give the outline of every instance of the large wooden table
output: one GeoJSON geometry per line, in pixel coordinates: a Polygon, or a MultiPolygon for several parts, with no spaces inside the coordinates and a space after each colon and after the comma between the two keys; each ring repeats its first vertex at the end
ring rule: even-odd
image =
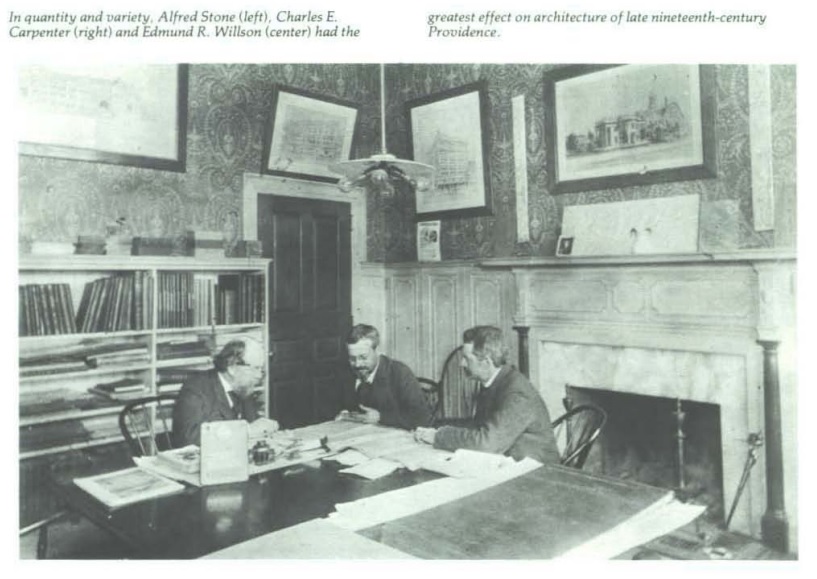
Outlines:
{"type": "Polygon", "coordinates": [[[441,477],[431,472],[401,470],[381,479],[372,481],[338,473],[339,468],[336,464],[315,462],[253,476],[245,482],[205,487],[187,487],[184,492],[110,510],[70,481],[68,477],[56,480],[56,489],[64,505],[72,511],[80,514],[123,541],[133,558],[164,559],[181,559],[196,558],[229,546],[333,512],[336,504],[355,500],[441,477]]]}
{"type": "MultiPolygon", "coordinates": [[[[595,476],[558,466],[545,466],[475,493],[456,496],[438,506],[366,527],[349,530],[363,541],[372,541],[410,556],[433,559],[512,558],[544,559],[559,555],[619,523],[665,496],[668,491],[632,482],[595,476]]],[[[372,481],[341,473],[336,463],[314,461],[257,475],[244,482],[204,487],[187,486],[183,492],[110,510],[73,483],[72,477],[91,474],[72,472],[55,479],[57,491],[64,504],[122,540],[133,558],[183,559],[200,557],[320,518],[334,512],[337,505],[442,478],[433,472],[400,469],[385,477],[372,481]]],[[[288,556],[272,542],[262,543],[256,555],[271,558],[288,556]]],[[[129,465],[107,465],[107,472],[129,465]]],[[[393,503],[392,494],[378,498],[393,503]]],[[[428,494],[428,486],[416,491],[428,494]]]]}

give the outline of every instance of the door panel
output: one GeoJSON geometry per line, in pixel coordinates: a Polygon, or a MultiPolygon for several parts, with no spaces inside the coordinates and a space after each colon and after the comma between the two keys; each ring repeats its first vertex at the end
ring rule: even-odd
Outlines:
{"type": "Polygon", "coordinates": [[[263,244],[264,256],[272,258],[268,299],[270,306],[269,332],[271,351],[275,354],[270,361],[271,413],[286,429],[332,418],[340,408],[341,388],[346,372],[344,340],[351,326],[351,214],[349,204],[327,201],[303,199],[264,194],[258,196],[258,232],[263,244]]]}

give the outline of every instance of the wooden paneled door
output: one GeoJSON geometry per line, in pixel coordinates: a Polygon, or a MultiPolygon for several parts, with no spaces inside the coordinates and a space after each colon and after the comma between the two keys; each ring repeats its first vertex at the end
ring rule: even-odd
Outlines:
{"type": "Polygon", "coordinates": [[[346,378],[347,366],[344,339],[351,326],[351,215],[349,203],[262,194],[258,196],[258,235],[263,244],[264,257],[272,258],[268,298],[269,307],[270,375],[270,415],[276,418],[284,429],[332,419],[340,409],[342,382],[346,378]]]}

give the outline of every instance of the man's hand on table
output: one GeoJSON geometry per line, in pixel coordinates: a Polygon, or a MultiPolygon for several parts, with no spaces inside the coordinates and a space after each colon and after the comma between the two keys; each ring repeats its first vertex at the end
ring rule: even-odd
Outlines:
{"type": "Polygon", "coordinates": [[[414,438],[416,441],[425,443],[433,445],[437,429],[433,428],[423,427],[417,427],[414,432],[414,438]]]}
{"type": "Polygon", "coordinates": [[[370,424],[378,424],[380,420],[380,414],[378,410],[366,406],[360,405],[360,411],[353,411],[343,410],[336,416],[335,420],[346,420],[370,424]]]}

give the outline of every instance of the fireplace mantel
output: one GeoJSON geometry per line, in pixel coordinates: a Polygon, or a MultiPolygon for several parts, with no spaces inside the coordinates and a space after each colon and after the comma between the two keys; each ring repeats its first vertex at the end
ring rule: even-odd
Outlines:
{"type": "MultiPolygon", "coordinates": [[[[480,262],[480,268],[509,271],[514,280],[516,299],[513,319],[530,358],[524,361],[548,406],[559,409],[565,383],[598,388],[605,384],[582,384],[579,380],[603,382],[604,368],[608,368],[610,389],[652,395],[665,395],[670,383],[680,397],[721,405],[724,493],[727,509],[734,496],[748,449],[748,435],[763,431],[763,352],[757,340],[770,340],[781,343],[783,406],[783,417],[796,415],[795,377],[794,366],[796,259],[795,252],[758,250],[715,254],[655,255],[491,259],[480,262]],[[692,378],[671,376],[674,368],[682,368],[692,378]]],[[[758,536],[765,505],[764,465],[762,457],[741,500],[731,528],[758,536]]],[[[787,503],[796,510],[796,444],[794,420],[786,417],[784,443],[787,503]]]]}
{"type": "Polygon", "coordinates": [[[502,258],[484,260],[479,263],[480,268],[511,270],[517,282],[517,305],[514,323],[521,326],[532,326],[539,322],[558,322],[567,318],[579,317],[602,326],[608,322],[660,325],[663,321],[676,330],[692,329],[694,333],[712,330],[719,334],[738,331],[755,339],[780,340],[794,328],[794,308],[796,252],[783,250],[753,250],[727,253],[566,257],[502,258]]]}
{"type": "Polygon", "coordinates": [[[597,256],[563,257],[494,258],[482,260],[479,265],[484,268],[548,268],[602,266],[626,266],[680,264],[692,264],[713,263],[717,264],[732,263],[745,263],[792,262],[796,260],[796,252],[787,250],[748,250],[736,252],[676,254],[626,255],[597,256]]]}

